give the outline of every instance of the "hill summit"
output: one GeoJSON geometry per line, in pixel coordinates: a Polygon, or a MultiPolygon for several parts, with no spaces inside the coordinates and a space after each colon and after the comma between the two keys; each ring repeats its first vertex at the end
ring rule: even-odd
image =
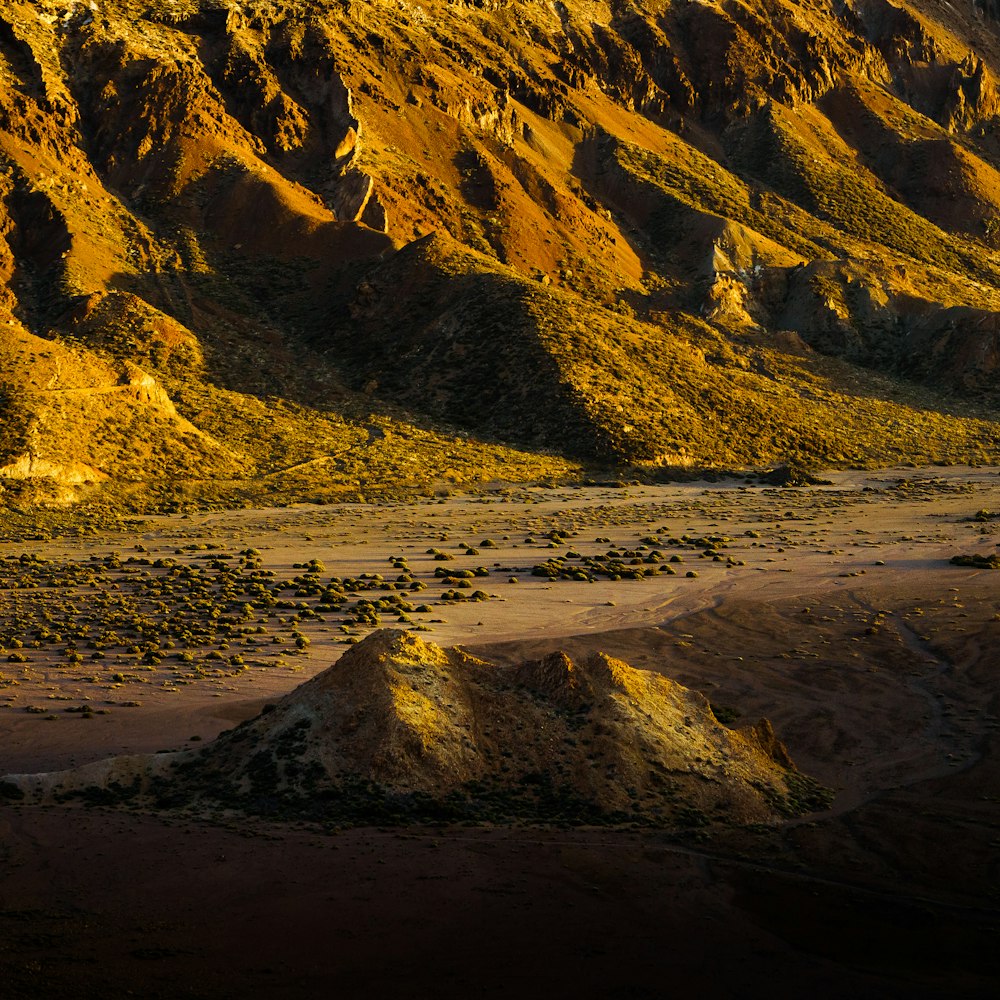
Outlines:
{"type": "Polygon", "coordinates": [[[558,2],[435,0],[8,0],[0,17],[0,500],[9,504],[106,499],[153,510],[190,499],[226,502],[343,497],[447,483],[580,475],[580,466],[632,466],[652,474],[690,466],[1000,461],[1000,87],[1000,39],[995,3],[936,0],[684,0],[558,2]]]}
{"type": "Polygon", "coordinates": [[[486,821],[640,822],[663,826],[767,821],[798,812],[823,800],[820,788],[797,771],[767,721],[736,731],[717,722],[706,699],[657,673],[639,671],[600,652],[579,663],[559,651],[537,661],[504,666],[479,659],[458,647],[444,649],[403,631],[381,630],[351,649],[341,660],[250,720],[197,751],[116,758],[57,774],[6,776],[4,794],[49,800],[127,801],[162,806],[220,807],[264,815],[305,815],[316,819],[358,822],[467,819],[486,821]]]}

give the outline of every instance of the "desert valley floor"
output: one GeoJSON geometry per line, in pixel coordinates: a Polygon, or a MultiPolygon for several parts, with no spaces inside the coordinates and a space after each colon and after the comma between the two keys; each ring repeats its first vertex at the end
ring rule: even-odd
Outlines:
{"type": "Polygon", "coordinates": [[[706,694],[721,721],[770,719],[798,767],[834,792],[829,808],[782,824],[670,830],[536,826],[331,827],[218,815],[196,818],[100,808],[0,803],[0,981],[10,997],[584,996],[646,998],[693,988],[710,995],[913,997],[991,995],[1000,967],[995,948],[1000,912],[1000,571],[1000,472],[995,468],[948,468],[829,473],[829,484],[782,488],[748,480],[552,489],[511,487],[387,506],[312,506],[140,518],[123,533],[76,535],[0,545],[0,774],[50,772],[116,754],[175,749],[208,741],[325,668],[375,626],[417,627],[424,638],[513,662],[563,648],[572,655],[598,649],[706,694]],[[236,586],[246,587],[246,612],[236,621],[215,606],[236,586]]]}

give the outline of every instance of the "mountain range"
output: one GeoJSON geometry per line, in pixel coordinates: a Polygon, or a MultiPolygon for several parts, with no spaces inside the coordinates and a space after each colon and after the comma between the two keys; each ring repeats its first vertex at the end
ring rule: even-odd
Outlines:
{"type": "Polygon", "coordinates": [[[1000,10],[992,0],[953,5],[945,0],[616,0],[567,4],[525,0],[94,0],[9,0],[0,12],[0,502],[10,507],[102,501],[156,510],[187,499],[224,503],[341,498],[493,481],[568,480],[611,469],[657,478],[696,468],[1000,461],[1000,10]]]}

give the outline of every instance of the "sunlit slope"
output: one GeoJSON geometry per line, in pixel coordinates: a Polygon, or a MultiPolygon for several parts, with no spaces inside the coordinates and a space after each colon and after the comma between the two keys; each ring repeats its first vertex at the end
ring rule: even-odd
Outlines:
{"type": "Polygon", "coordinates": [[[998,460],[996,418],[1000,374],[1000,253],[999,26],[986,8],[923,0],[918,4],[628,3],[395,4],[292,0],[111,0],[97,8],[14,0],[0,14],[0,331],[6,330],[0,380],[0,480],[19,497],[73,498],[128,482],[157,494],[165,482],[242,500],[280,487],[281,497],[346,495],[387,484],[571,475],[579,463],[659,465],[998,460]]]}
{"type": "Polygon", "coordinates": [[[508,667],[480,659],[457,647],[444,649],[403,631],[380,630],[358,644],[337,663],[199,751],[117,757],[52,774],[4,776],[0,795],[25,802],[83,800],[160,808],[227,809],[250,814],[293,815],[363,824],[379,821],[513,821],[600,824],[629,822],[668,827],[769,822],[822,806],[831,794],[797,770],[767,720],[735,730],[719,723],[705,697],[651,671],[640,671],[601,652],[576,662],[563,652],[508,667]]]}

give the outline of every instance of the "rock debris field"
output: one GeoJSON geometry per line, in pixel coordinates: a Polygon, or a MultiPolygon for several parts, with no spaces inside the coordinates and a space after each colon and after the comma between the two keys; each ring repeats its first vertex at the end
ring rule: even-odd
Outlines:
{"type": "Polygon", "coordinates": [[[873,476],[841,472],[830,486],[778,489],[724,482],[661,487],[508,489],[414,505],[295,507],[143,519],[115,535],[4,544],[0,552],[0,723],[22,730],[25,715],[38,725],[101,718],[114,729],[113,716],[205,697],[230,701],[287,690],[323,668],[372,630],[388,626],[425,633],[436,642],[469,644],[604,632],[653,623],[673,631],[676,645],[684,646],[684,617],[737,596],[778,596],[895,580],[901,572],[939,571],[942,582],[995,562],[1000,534],[1000,478],[992,471],[897,471],[873,476]]]}

